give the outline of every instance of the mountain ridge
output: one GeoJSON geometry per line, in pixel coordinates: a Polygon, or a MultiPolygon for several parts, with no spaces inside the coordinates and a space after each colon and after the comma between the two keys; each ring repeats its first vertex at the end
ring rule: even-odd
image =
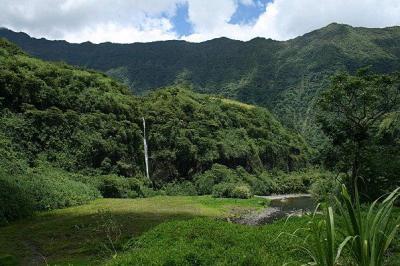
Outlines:
{"type": "Polygon", "coordinates": [[[342,23],[332,22],[321,28],[315,29],[311,31],[295,37],[285,40],[275,40],[275,39],[258,36],[246,41],[234,39],[224,36],[218,37],[211,39],[199,42],[193,42],[181,39],[161,40],[159,41],[141,42],[119,43],[107,41],[107,42],[94,43],[90,41],[78,42],[80,43],[73,42],[69,42],[65,40],[61,39],[48,39],[44,37],[34,37],[23,31],[19,31],[13,30],[4,26],[0,26],[0,31],[8,31],[14,34],[19,34],[24,35],[32,39],[49,41],[56,42],[64,42],[70,44],[92,44],[96,45],[105,44],[118,44],[122,45],[139,44],[159,43],[170,42],[181,42],[195,44],[199,44],[221,39],[226,39],[231,41],[235,41],[244,43],[247,42],[251,42],[258,39],[266,40],[270,40],[276,42],[286,42],[297,39],[321,30],[322,29],[336,27],[349,27],[355,29],[380,30],[400,29],[400,25],[396,25],[384,27],[372,27],[352,26],[346,23],[342,23]]]}
{"type": "Polygon", "coordinates": [[[315,142],[313,135],[318,134],[313,121],[313,106],[320,92],[329,86],[331,76],[339,71],[353,72],[362,67],[370,66],[371,70],[380,73],[389,73],[400,69],[400,26],[384,28],[372,28],[354,27],[343,24],[332,23],[325,27],[287,41],[275,41],[270,39],[256,38],[246,42],[223,38],[219,38],[199,43],[191,43],[179,40],[145,43],[121,44],[106,43],[98,44],[87,43],[71,44],[64,41],[53,41],[31,38],[26,34],[0,30],[0,36],[13,42],[32,55],[49,61],[64,61],[70,64],[102,71],[127,84],[135,94],[144,94],[155,89],[183,82],[191,85],[194,91],[219,95],[268,108],[285,124],[306,136],[310,142],[315,142]]]}

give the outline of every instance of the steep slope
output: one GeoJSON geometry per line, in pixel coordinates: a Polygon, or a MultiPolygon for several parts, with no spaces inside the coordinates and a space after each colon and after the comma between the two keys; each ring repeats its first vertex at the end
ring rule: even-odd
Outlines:
{"type": "Polygon", "coordinates": [[[155,177],[163,182],[178,178],[189,179],[195,174],[209,169],[215,162],[234,168],[241,166],[251,172],[266,169],[292,170],[305,165],[309,151],[302,138],[286,129],[265,109],[246,105],[220,98],[198,94],[179,87],[162,90],[141,98],[133,96],[126,87],[102,74],[75,68],[64,64],[49,63],[30,57],[8,42],[0,40],[0,135],[15,145],[15,149],[26,157],[26,161],[33,166],[39,161],[46,161],[58,167],[75,172],[82,171],[106,174],[113,173],[125,176],[132,176],[143,173],[142,117],[146,118],[148,126],[151,170],[155,177]]]}
{"type": "Polygon", "coordinates": [[[195,93],[183,88],[173,87],[168,89],[159,90],[146,96],[142,108],[149,127],[149,147],[151,155],[151,168],[154,179],[192,176],[196,173],[210,169],[215,162],[233,168],[240,166],[253,173],[268,169],[281,169],[290,171],[304,166],[311,153],[302,138],[286,129],[265,109],[222,98],[195,93]]]}
{"type": "Polygon", "coordinates": [[[326,27],[285,42],[281,42],[260,38],[245,42],[221,38],[199,43],[190,43],[182,41],[171,41],[147,43],[121,44],[104,43],[100,44],[85,43],[79,44],[71,44],[64,41],[50,41],[43,39],[34,39],[23,33],[17,33],[4,29],[0,31],[0,37],[4,37],[14,42],[33,55],[47,60],[64,61],[72,64],[100,70],[118,78],[126,84],[137,94],[160,87],[182,82],[191,83],[196,91],[208,93],[215,93],[249,103],[269,107],[282,121],[310,138],[316,133],[312,113],[312,105],[316,95],[327,86],[331,74],[339,70],[353,71],[360,67],[371,65],[373,70],[379,72],[390,72],[400,68],[400,27],[378,29],[356,28],[347,25],[331,24],[326,27]]]}

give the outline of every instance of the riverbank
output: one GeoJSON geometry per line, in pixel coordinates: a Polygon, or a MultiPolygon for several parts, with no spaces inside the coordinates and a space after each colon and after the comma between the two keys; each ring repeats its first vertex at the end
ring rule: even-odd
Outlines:
{"type": "Polygon", "coordinates": [[[269,200],[268,207],[261,210],[254,211],[245,215],[243,215],[235,220],[236,223],[247,225],[263,225],[271,223],[280,219],[286,218],[290,216],[301,216],[305,214],[310,213],[315,209],[316,205],[310,194],[283,194],[281,195],[259,196],[255,197],[269,200]]]}

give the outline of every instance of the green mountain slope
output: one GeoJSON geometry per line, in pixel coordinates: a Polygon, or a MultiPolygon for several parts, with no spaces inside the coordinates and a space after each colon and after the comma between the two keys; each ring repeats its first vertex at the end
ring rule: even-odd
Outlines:
{"type": "Polygon", "coordinates": [[[210,169],[215,162],[233,168],[241,166],[251,172],[267,169],[293,170],[306,164],[309,151],[302,138],[286,129],[265,109],[211,96],[197,94],[178,86],[156,92],[145,97],[135,97],[129,92],[128,88],[100,73],[75,68],[65,64],[48,63],[27,55],[10,43],[0,40],[0,95],[1,119],[0,132],[6,143],[12,143],[16,153],[23,155],[23,161],[32,166],[43,160],[69,171],[77,172],[81,171],[105,174],[113,173],[125,176],[132,176],[143,173],[142,117],[146,117],[150,155],[150,167],[154,177],[165,182],[179,178],[190,179],[194,174],[210,169]]]}
{"type": "Polygon", "coordinates": [[[43,39],[34,39],[23,33],[17,33],[4,29],[0,31],[0,37],[4,37],[14,42],[33,55],[47,60],[64,61],[72,64],[100,70],[120,79],[137,94],[183,81],[191,83],[196,91],[217,94],[266,107],[272,110],[282,122],[297,130],[314,142],[320,140],[311,137],[316,134],[312,113],[314,99],[318,93],[326,87],[331,74],[339,70],[353,71],[360,67],[371,65],[373,70],[379,72],[390,72],[400,68],[400,27],[395,27],[379,29],[355,28],[345,25],[331,24],[326,27],[288,41],[281,42],[260,38],[245,42],[221,38],[199,43],[190,43],[183,41],[169,41],[148,43],[118,44],[109,43],[95,44],[90,43],[72,44],[62,41],[50,41],[43,39]]]}

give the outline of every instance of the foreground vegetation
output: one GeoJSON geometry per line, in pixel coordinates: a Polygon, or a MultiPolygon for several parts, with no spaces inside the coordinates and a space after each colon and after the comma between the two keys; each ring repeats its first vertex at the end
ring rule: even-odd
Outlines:
{"type": "Polygon", "coordinates": [[[307,262],[306,256],[296,248],[301,244],[301,240],[293,238],[288,234],[307,224],[307,218],[293,218],[288,222],[282,221],[262,227],[252,227],[207,219],[194,219],[189,221],[164,223],[139,238],[128,243],[128,250],[106,265],[234,265],[281,265],[287,263],[295,265],[300,265],[307,262]],[[283,232],[289,233],[284,235],[279,234],[283,232]]]}
{"type": "Polygon", "coordinates": [[[115,253],[111,249],[108,237],[112,238],[113,244],[119,253],[126,242],[133,237],[137,237],[157,225],[166,221],[191,219],[195,217],[226,218],[239,215],[250,210],[257,210],[264,207],[268,201],[256,198],[243,200],[239,199],[217,199],[210,196],[188,197],[183,196],[175,197],[162,196],[142,199],[98,199],[86,205],[47,212],[43,212],[30,219],[26,219],[0,228],[0,259],[0,266],[4,261],[18,262],[23,265],[30,265],[43,262],[63,264],[85,265],[108,259],[115,253]]]}
{"type": "MultiPolygon", "coordinates": [[[[287,221],[282,220],[272,224],[259,227],[252,227],[205,219],[196,219],[180,222],[170,222],[162,224],[139,238],[127,243],[128,250],[111,260],[107,265],[164,265],[168,262],[172,265],[274,265],[278,266],[285,265],[304,265],[312,261],[301,247],[305,245],[306,231],[299,231],[299,229],[306,229],[310,220],[310,217],[293,217],[287,221]],[[297,237],[292,236],[292,232],[297,232],[297,237]]],[[[397,266],[400,258],[400,239],[399,236],[390,250],[390,257],[386,256],[384,265],[397,266]]],[[[353,265],[349,251],[345,249],[337,264],[331,265],[353,265]]]]}
{"type": "MultiPolygon", "coordinates": [[[[17,262],[23,265],[47,262],[51,265],[87,265],[103,263],[110,265],[164,265],[168,263],[175,265],[279,265],[285,263],[300,265],[309,262],[307,254],[300,250],[306,238],[310,217],[292,218],[267,225],[258,227],[227,223],[226,218],[233,217],[251,210],[256,211],[265,207],[266,201],[258,198],[248,199],[219,199],[208,196],[193,197],[173,196],[175,197],[162,196],[145,199],[99,199],[86,205],[41,213],[33,218],[13,223],[0,229],[0,262],[4,263],[8,261],[12,265],[17,262]],[[297,231],[298,237],[293,236],[297,231]]],[[[385,258],[386,264],[395,266],[400,256],[400,235],[396,235],[394,244],[390,246],[389,257],[385,258]]],[[[336,228],[338,237],[344,226],[343,222],[338,218],[336,228]]],[[[343,251],[341,262],[351,261],[348,251],[343,251]]],[[[393,217],[399,216],[400,212],[396,209],[393,217]]],[[[317,216],[318,220],[323,217],[317,216]]]]}

